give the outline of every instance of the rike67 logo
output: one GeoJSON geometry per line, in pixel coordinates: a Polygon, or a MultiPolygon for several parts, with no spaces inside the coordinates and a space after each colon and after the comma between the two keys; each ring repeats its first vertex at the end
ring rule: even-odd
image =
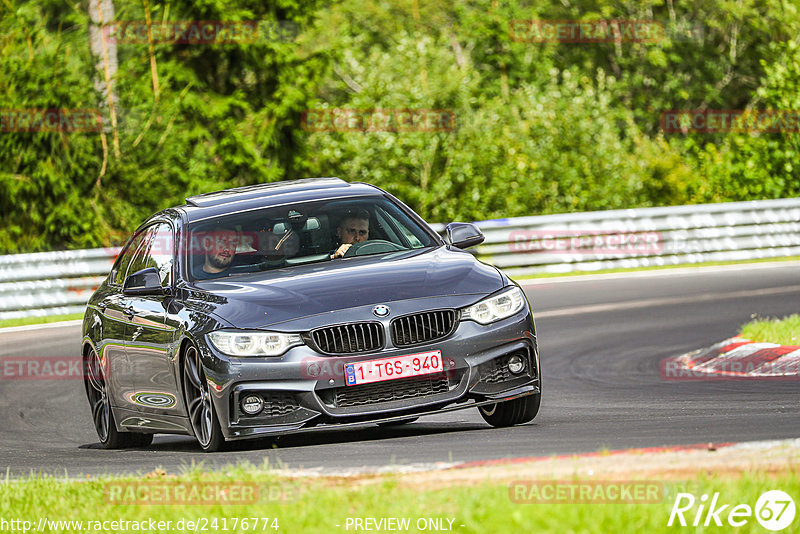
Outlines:
{"type": "Polygon", "coordinates": [[[748,523],[754,516],[760,525],[769,531],[780,531],[791,525],[795,517],[796,509],[794,501],[786,492],[779,490],[771,490],[763,493],[757,500],[753,509],[749,504],[739,504],[735,505],[721,503],[719,492],[714,493],[710,500],[708,494],[702,494],[698,500],[692,493],[678,493],[674,502],[667,525],[678,524],[682,526],[722,526],[726,523],[732,527],[741,527],[748,523]]]}

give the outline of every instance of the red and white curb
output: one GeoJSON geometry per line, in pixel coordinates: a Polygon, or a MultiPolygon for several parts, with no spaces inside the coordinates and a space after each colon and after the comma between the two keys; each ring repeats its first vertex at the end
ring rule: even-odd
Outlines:
{"type": "MultiPolygon", "coordinates": [[[[800,437],[795,439],[742,442],[701,443],[681,445],[645,447],[566,454],[499,458],[461,462],[456,461],[431,463],[419,463],[373,467],[366,466],[337,469],[321,467],[310,469],[285,467],[277,472],[278,475],[296,478],[305,477],[355,477],[367,475],[393,474],[410,475],[429,472],[456,471],[468,469],[478,469],[496,467],[508,467],[514,470],[523,469],[523,464],[540,465],[564,462],[568,470],[575,475],[577,466],[576,462],[590,462],[590,466],[608,458],[616,467],[630,459],[643,459],[648,462],[653,458],[662,455],[686,455],[704,452],[712,452],[723,454],[727,451],[755,451],[762,460],[772,457],[766,451],[777,450],[796,456],[800,451],[800,437]]],[[[748,469],[752,468],[752,462],[748,459],[748,469]]],[[[723,460],[729,466],[730,457],[723,460]]]]}
{"type": "Polygon", "coordinates": [[[770,343],[757,343],[737,335],[709,347],[678,356],[663,359],[660,363],[660,373],[663,380],[728,380],[735,379],[748,380],[757,379],[800,380],[800,346],[789,346],[770,343]]]}

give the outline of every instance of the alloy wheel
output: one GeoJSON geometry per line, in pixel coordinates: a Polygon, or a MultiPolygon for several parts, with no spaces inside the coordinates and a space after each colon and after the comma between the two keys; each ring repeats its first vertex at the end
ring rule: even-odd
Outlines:
{"type": "Polygon", "coordinates": [[[99,359],[95,350],[91,349],[84,361],[84,374],[88,386],[87,391],[94,424],[101,443],[105,443],[109,440],[110,417],[110,406],[102,364],[99,359]]]}
{"type": "Polygon", "coordinates": [[[214,419],[214,410],[208,384],[203,369],[199,351],[192,345],[187,348],[184,359],[183,371],[184,377],[184,390],[187,410],[191,424],[198,442],[204,450],[217,450],[222,442],[218,423],[214,419]]]}

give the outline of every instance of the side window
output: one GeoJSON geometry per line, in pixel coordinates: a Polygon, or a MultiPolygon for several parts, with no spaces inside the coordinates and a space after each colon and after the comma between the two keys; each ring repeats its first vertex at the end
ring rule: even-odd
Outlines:
{"type": "Polygon", "coordinates": [[[171,281],[171,276],[174,258],[173,237],[173,233],[169,224],[165,223],[161,223],[156,226],[151,240],[147,257],[145,260],[145,267],[154,267],[158,269],[162,287],[168,287],[171,281]]]}
{"type": "Polygon", "coordinates": [[[155,226],[148,226],[142,233],[143,235],[142,240],[135,250],[123,279],[128,276],[147,267],[146,263],[147,259],[147,254],[154,230],[155,226]]]}
{"type": "Polygon", "coordinates": [[[119,285],[123,284],[127,271],[133,257],[137,250],[141,248],[143,242],[147,236],[147,231],[143,230],[134,236],[120,254],[114,269],[113,283],[119,285]]]}
{"type": "Polygon", "coordinates": [[[173,262],[173,231],[168,223],[159,223],[147,228],[144,233],[145,235],[140,245],[136,250],[129,265],[127,275],[131,274],[146,268],[156,268],[159,272],[162,288],[170,285],[173,262]]]}

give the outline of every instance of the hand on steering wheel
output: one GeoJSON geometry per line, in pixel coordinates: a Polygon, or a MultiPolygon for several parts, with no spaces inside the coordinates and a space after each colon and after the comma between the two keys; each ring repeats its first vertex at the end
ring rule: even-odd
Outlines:
{"type": "Polygon", "coordinates": [[[349,257],[405,250],[407,248],[393,242],[380,239],[373,239],[348,245],[348,249],[345,252],[343,257],[349,257]]]}
{"type": "Polygon", "coordinates": [[[347,251],[351,248],[352,244],[343,244],[331,255],[331,259],[340,258],[340,257],[344,257],[347,251]]]}

